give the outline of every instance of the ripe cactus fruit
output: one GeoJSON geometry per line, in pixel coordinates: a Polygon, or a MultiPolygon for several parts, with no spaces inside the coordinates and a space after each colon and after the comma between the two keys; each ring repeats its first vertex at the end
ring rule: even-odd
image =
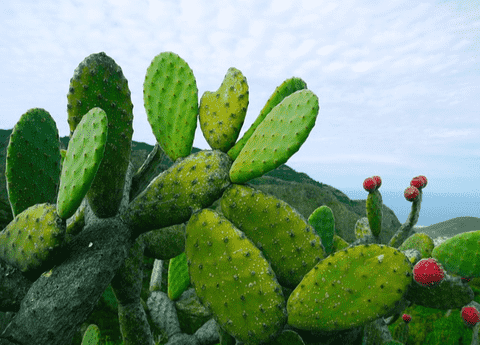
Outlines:
{"type": "Polygon", "coordinates": [[[415,187],[413,186],[409,186],[404,192],[405,199],[412,202],[413,201],[417,198],[419,194],[419,190],[415,187]]]}
{"type": "Polygon", "coordinates": [[[233,184],[225,190],[220,202],[223,215],[238,228],[260,249],[271,265],[281,285],[294,289],[306,273],[325,257],[325,252],[320,238],[305,218],[284,201],[249,186],[233,184]]]}
{"type": "Polygon", "coordinates": [[[372,233],[375,237],[378,237],[381,231],[383,218],[382,211],[383,204],[382,200],[382,196],[378,190],[381,184],[381,180],[379,176],[375,176],[372,178],[367,178],[364,182],[364,188],[369,192],[366,203],[366,210],[367,216],[369,223],[370,229],[372,233]],[[374,183],[370,182],[373,181],[374,183]]]}
{"type": "Polygon", "coordinates": [[[305,89],[296,92],[287,97],[271,111],[259,125],[253,134],[249,139],[232,165],[230,172],[230,179],[232,183],[241,184],[247,181],[260,176],[276,168],[287,161],[301,146],[305,141],[313,128],[319,111],[318,98],[312,91],[305,89]]]}
{"type": "Polygon", "coordinates": [[[461,313],[464,324],[468,327],[473,327],[477,323],[480,321],[480,316],[476,308],[471,306],[467,306],[462,308],[461,313]]]}
{"type": "Polygon", "coordinates": [[[147,70],[144,83],[144,104],[148,119],[158,143],[171,160],[175,162],[178,158],[187,156],[191,153],[197,124],[198,106],[198,91],[196,82],[193,72],[187,63],[175,53],[169,52],[163,52],[154,58],[147,70]]]}
{"type": "Polygon", "coordinates": [[[188,270],[187,260],[185,252],[184,252],[179,255],[169,260],[168,275],[168,296],[172,301],[176,300],[186,291],[190,284],[190,279],[189,275],[188,270]]]}
{"type": "Polygon", "coordinates": [[[57,214],[55,205],[46,203],[33,205],[15,217],[0,234],[0,258],[25,273],[29,273],[37,277],[42,273],[50,269],[54,266],[54,260],[56,255],[61,247],[64,237],[66,229],[65,221],[60,218],[57,214]]]}
{"type": "Polygon", "coordinates": [[[195,210],[211,206],[216,200],[220,198],[224,191],[230,184],[228,173],[232,163],[227,154],[217,150],[214,151],[200,151],[174,163],[170,168],[159,175],[130,203],[125,213],[120,216],[137,235],[148,231],[186,222],[195,210]]]}
{"type": "Polygon", "coordinates": [[[463,277],[480,277],[480,249],[478,244],[480,240],[480,230],[458,234],[448,239],[432,250],[432,257],[439,261],[447,271],[463,277]]]}
{"type": "Polygon", "coordinates": [[[227,152],[233,161],[237,158],[240,152],[243,148],[254,132],[260,124],[275,106],[282,102],[285,98],[297,91],[308,88],[306,84],[303,80],[299,78],[294,77],[284,81],[281,85],[277,87],[266,103],[264,107],[255,121],[251,126],[244,134],[242,138],[227,152]]]}
{"type": "Polygon", "coordinates": [[[422,259],[415,265],[413,270],[414,280],[418,283],[424,286],[432,287],[436,286],[444,279],[445,275],[441,266],[432,258],[422,259]]]}
{"type": "Polygon", "coordinates": [[[410,185],[416,187],[417,189],[421,189],[427,186],[427,179],[425,176],[421,175],[420,176],[414,177],[410,183],[410,185]]]}
{"type": "Polygon", "coordinates": [[[264,257],[259,249],[238,229],[224,217],[215,211],[208,209],[204,209],[194,213],[186,225],[186,241],[185,248],[191,281],[200,300],[213,314],[215,319],[221,328],[240,341],[249,344],[257,344],[273,340],[283,329],[287,317],[283,292],[269,263],[264,257]]]}
{"type": "Polygon", "coordinates": [[[57,194],[60,176],[60,166],[61,158],[59,144],[59,137],[55,122],[51,116],[46,110],[39,108],[34,108],[23,114],[15,126],[11,134],[7,151],[5,176],[8,196],[14,218],[32,205],[43,203],[54,203],[57,194]]]}
{"type": "Polygon", "coordinates": [[[81,345],[96,345],[100,344],[100,331],[97,325],[93,324],[90,324],[86,330],[83,337],[81,345]]]}
{"type": "Polygon", "coordinates": [[[67,153],[62,168],[59,192],[57,202],[57,212],[60,217],[64,219],[70,218],[81,204],[93,181],[103,158],[107,139],[108,127],[107,115],[101,108],[92,108],[82,119],[75,130],[69,143],[67,153]]]}
{"type": "Polygon", "coordinates": [[[412,272],[411,265],[406,256],[396,249],[383,245],[360,245],[336,252],[317,264],[311,271],[306,274],[301,282],[291,294],[287,302],[288,324],[299,329],[314,331],[338,331],[362,325],[389,314],[401,301],[406,290],[412,281],[412,272]]]}
{"type": "Polygon", "coordinates": [[[411,316],[407,314],[403,314],[402,319],[403,317],[403,321],[406,323],[409,323],[411,320],[411,316]]]}
{"type": "Polygon", "coordinates": [[[212,149],[217,149],[226,152],[234,145],[239,134],[245,118],[249,101],[249,94],[247,81],[242,72],[235,68],[231,67],[228,70],[221,85],[217,91],[213,92],[205,91],[201,98],[199,109],[199,117],[201,129],[206,140],[212,149]]]}
{"type": "Polygon", "coordinates": [[[127,81],[120,68],[115,61],[104,53],[104,51],[97,54],[92,54],[86,58],[78,65],[70,82],[67,107],[68,115],[68,122],[70,126],[70,135],[72,135],[83,117],[93,108],[97,107],[103,109],[108,119],[108,135],[103,159],[87,194],[87,198],[91,208],[97,217],[102,218],[112,217],[117,214],[123,194],[126,172],[130,161],[131,143],[133,132],[133,107],[127,81]]]}
{"type": "Polygon", "coordinates": [[[312,212],[308,219],[308,223],[314,228],[316,232],[321,238],[321,242],[325,249],[326,255],[330,255],[332,251],[335,232],[335,222],[334,215],[332,211],[329,207],[324,205],[318,208],[312,212]]]}

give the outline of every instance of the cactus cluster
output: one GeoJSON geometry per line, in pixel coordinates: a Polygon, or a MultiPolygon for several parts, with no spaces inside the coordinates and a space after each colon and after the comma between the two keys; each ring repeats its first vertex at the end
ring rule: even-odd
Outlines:
{"type": "MultiPolygon", "coordinates": [[[[147,70],[144,85],[144,106],[157,142],[156,148],[138,171],[133,171],[129,161],[131,147],[133,112],[127,80],[114,60],[102,52],[90,55],[75,69],[67,97],[71,140],[67,151],[60,151],[55,123],[44,109],[32,109],[21,117],[10,138],[6,171],[9,196],[15,218],[0,234],[1,292],[7,294],[15,287],[16,294],[2,300],[2,309],[15,311],[16,315],[0,337],[0,344],[66,344],[92,310],[106,287],[111,284],[118,303],[119,321],[124,344],[153,344],[147,313],[166,330],[170,344],[209,343],[213,342],[255,344],[304,343],[300,334],[316,332],[333,336],[365,327],[365,339],[375,333],[384,335],[383,344],[394,341],[385,326],[397,320],[409,303],[450,309],[467,305],[473,298],[472,290],[461,277],[449,275],[442,270],[466,277],[480,277],[477,248],[478,232],[461,234],[432,249],[431,239],[410,236],[419,216],[423,188],[428,184],[424,176],[414,177],[403,195],[413,206],[408,219],[387,243],[380,243],[382,216],[381,178],[377,175],[365,180],[363,186],[368,191],[366,216],[355,225],[356,241],[348,243],[335,233],[335,216],[330,208],[321,205],[306,219],[286,203],[245,183],[284,164],[303,144],[314,127],[319,110],[318,98],[299,77],[288,79],[276,89],[249,130],[237,141],[247,111],[249,99],[248,84],[242,72],[232,67],[217,91],[204,93],[199,103],[195,77],[186,62],[175,53],[167,52],[157,55],[147,70]],[[173,303],[190,285],[212,318],[192,335],[181,332],[173,303]],[[140,299],[143,254],[159,260],[170,260],[167,295],[153,289],[147,304],[140,299]],[[212,149],[190,154],[198,116],[204,137],[212,149]],[[153,174],[160,150],[175,162],[168,170],[153,174]],[[220,211],[207,209],[220,199],[220,211]],[[28,154],[33,149],[37,151],[35,158],[28,154]],[[17,174],[24,168],[26,175],[17,174]]],[[[99,328],[93,325],[84,333],[84,344],[94,344],[98,341],[99,328]]],[[[474,319],[469,309],[464,312],[468,320],[474,319]]]]}

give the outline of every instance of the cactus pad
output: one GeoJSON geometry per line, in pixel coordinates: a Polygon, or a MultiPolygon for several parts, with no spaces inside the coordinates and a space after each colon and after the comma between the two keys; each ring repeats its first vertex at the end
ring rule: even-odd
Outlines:
{"type": "Polygon", "coordinates": [[[81,345],[96,345],[100,344],[100,331],[97,325],[93,324],[90,324],[86,330],[83,337],[81,345]]]}
{"type": "Polygon", "coordinates": [[[238,340],[250,344],[257,344],[273,340],[283,329],[286,321],[285,299],[281,288],[269,264],[260,251],[246,236],[224,217],[211,209],[204,209],[193,214],[186,227],[186,243],[185,247],[191,281],[200,300],[213,314],[220,327],[238,340]]]}
{"type": "Polygon", "coordinates": [[[108,136],[102,161],[90,188],[87,194],[87,198],[91,208],[97,217],[106,218],[115,216],[118,212],[123,195],[126,172],[130,161],[131,143],[133,132],[133,107],[127,81],[120,67],[108,56],[103,52],[86,57],[78,66],[70,82],[70,86],[67,98],[68,123],[69,123],[71,137],[82,119],[91,109],[97,107],[103,109],[108,119],[108,136]]]}
{"type": "Polygon", "coordinates": [[[247,80],[238,69],[231,67],[227,72],[222,84],[217,91],[213,92],[206,91],[201,98],[199,110],[199,117],[201,129],[206,140],[212,149],[217,149],[226,152],[234,145],[239,134],[245,118],[249,101],[249,94],[247,80]]]}
{"type": "Polygon", "coordinates": [[[230,179],[233,183],[240,184],[257,177],[259,177],[285,163],[293,154],[297,152],[306,139],[314,126],[319,109],[318,100],[317,96],[309,90],[304,89],[296,92],[287,97],[271,111],[259,125],[253,134],[249,139],[232,165],[230,172],[230,179]]]}
{"type": "Polygon", "coordinates": [[[190,284],[190,278],[188,273],[188,269],[187,260],[185,252],[169,260],[168,277],[168,297],[172,300],[177,300],[181,296],[184,291],[186,291],[190,284]]]}
{"type": "Polygon", "coordinates": [[[243,148],[254,132],[260,124],[275,106],[277,106],[286,97],[299,90],[306,89],[307,87],[306,83],[300,78],[293,77],[284,81],[281,85],[276,88],[274,92],[268,100],[264,107],[255,121],[250,127],[244,134],[240,140],[227,152],[233,161],[237,158],[240,152],[243,148]]]}
{"type": "Polygon", "coordinates": [[[299,329],[315,331],[337,331],[360,326],[386,315],[395,308],[412,282],[412,267],[406,256],[396,249],[387,246],[374,244],[357,246],[334,253],[318,264],[306,275],[287,300],[288,324],[299,329]]]}
{"type": "Polygon", "coordinates": [[[327,256],[332,252],[335,232],[335,222],[334,215],[332,211],[329,207],[324,205],[316,209],[309,217],[308,221],[310,225],[314,228],[316,232],[320,237],[325,250],[327,256]]]}
{"type": "Polygon", "coordinates": [[[105,144],[107,140],[108,127],[107,116],[103,110],[99,108],[93,108],[84,116],[75,131],[69,143],[67,153],[63,164],[57,203],[57,212],[60,217],[64,219],[70,218],[78,208],[89,189],[94,179],[103,157],[105,149],[105,144]]]}
{"type": "Polygon", "coordinates": [[[54,266],[53,259],[58,250],[61,246],[64,238],[66,227],[65,222],[57,215],[55,205],[46,203],[33,205],[15,217],[13,221],[0,233],[0,258],[23,272],[28,272],[35,271],[41,273],[48,270],[54,266]]]}
{"type": "Polygon", "coordinates": [[[465,277],[480,277],[480,230],[457,234],[433,249],[432,253],[432,257],[438,260],[443,266],[443,268],[449,272],[465,277]]]}
{"type": "Polygon", "coordinates": [[[198,90],[193,72],[185,61],[175,53],[169,52],[163,52],[154,58],[147,70],[144,83],[144,104],[148,119],[158,143],[171,160],[175,162],[178,158],[187,156],[191,153],[197,124],[198,106],[198,90]]]}
{"type": "Polygon", "coordinates": [[[375,190],[368,193],[366,204],[366,209],[367,217],[369,222],[369,226],[373,235],[376,237],[378,237],[381,231],[382,225],[382,196],[378,190],[375,190]]]}
{"type": "Polygon", "coordinates": [[[415,249],[419,251],[421,255],[421,258],[426,258],[431,257],[434,247],[434,242],[431,237],[426,234],[422,233],[415,233],[406,240],[398,249],[404,251],[411,249],[415,249]]]}
{"type": "Polygon", "coordinates": [[[148,231],[186,222],[195,210],[211,206],[223,193],[230,184],[228,173],[232,163],[227,154],[220,151],[200,151],[174,163],[170,168],[159,175],[130,203],[127,210],[121,217],[131,227],[140,234],[148,231]]]}
{"type": "Polygon", "coordinates": [[[61,160],[58,131],[54,120],[46,110],[39,108],[34,108],[23,114],[15,126],[11,134],[7,152],[5,173],[6,177],[8,196],[14,217],[33,205],[43,203],[54,203],[56,199],[60,177],[60,164],[61,160]]]}
{"type": "Polygon", "coordinates": [[[233,185],[226,189],[220,202],[223,215],[238,228],[259,248],[270,263],[280,283],[285,287],[295,288],[302,278],[308,272],[321,260],[325,257],[325,252],[320,239],[312,227],[298,212],[285,202],[275,197],[248,186],[240,185],[233,185]]]}

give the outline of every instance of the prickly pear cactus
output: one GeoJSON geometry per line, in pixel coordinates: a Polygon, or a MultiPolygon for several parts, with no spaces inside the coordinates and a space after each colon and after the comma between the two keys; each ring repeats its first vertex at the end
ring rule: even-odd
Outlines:
{"type": "Polygon", "coordinates": [[[130,159],[131,143],[133,132],[133,107],[127,81],[123,74],[122,69],[108,56],[103,52],[92,54],[83,60],[75,70],[74,75],[70,81],[70,86],[67,99],[68,122],[70,126],[70,134],[72,135],[83,117],[93,108],[97,107],[103,109],[108,119],[108,135],[103,158],[94,180],[87,194],[89,204],[96,216],[100,218],[114,217],[118,212],[123,193],[126,173],[130,159]]]}
{"type": "Polygon", "coordinates": [[[480,277],[480,249],[479,245],[480,239],[480,230],[476,231],[472,231],[459,234],[452,237],[433,249],[432,253],[432,257],[438,260],[443,266],[445,270],[464,277],[480,277]]]}
{"type": "Polygon", "coordinates": [[[171,160],[175,162],[178,158],[187,156],[191,153],[197,124],[198,106],[198,90],[193,72],[185,61],[175,53],[169,52],[163,52],[154,58],[147,70],[144,83],[144,104],[148,119],[158,143],[171,160]]]}
{"type": "Polygon", "coordinates": [[[316,265],[311,271],[306,274],[301,282],[291,294],[287,302],[288,324],[299,329],[315,331],[325,331],[342,330],[363,325],[378,318],[389,314],[401,300],[407,289],[412,282],[412,267],[406,256],[396,249],[383,245],[360,245],[334,253],[316,265]]]}
{"type": "Polygon", "coordinates": [[[306,273],[325,257],[325,252],[320,238],[312,227],[298,212],[285,202],[273,196],[248,186],[234,184],[225,190],[220,203],[224,216],[238,228],[260,249],[272,266],[280,283],[285,287],[295,288],[306,273]]]}
{"type": "Polygon", "coordinates": [[[57,214],[55,205],[46,203],[33,205],[15,217],[0,234],[0,258],[23,272],[32,272],[39,275],[53,267],[55,256],[61,247],[65,234],[66,226],[65,221],[60,218],[57,214]]]}
{"type": "Polygon", "coordinates": [[[254,132],[260,124],[270,112],[273,108],[283,101],[288,96],[297,91],[308,88],[306,84],[303,80],[299,78],[294,77],[284,81],[281,85],[276,88],[274,92],[268,100],[257,118],[250,128],[246,131],[241,139],[228,151],[228,155],[234,160],[237,158],[240,152],[243,148],[254,132]]]}
{"type": "Polygon", "coordinates": [[[404,251],[411,249],[415,249],[419,251],[421,255],[421,258],[427,258],[431,257],[434,247],[434,242],[431,237],[423,233],[415,233],[406,240],[398,249],[404,251]]]}
{"type": "Polygon", "coordinates": [[[64,219],[70,218],[78,208],[89,189],[94,179],[104,155],[105,145],[107,138],[108,128],[107,115],[101,108],[93,108],[83,117],[76,129],[69,143],[67,153],[63,164],[57,203],[57,212],[60,217],[64,219]]]}
{"type": "Polygon", "coordinates": [[[43,203],[55,203],[60,177],[60,164],[61,160],[58,131],[54,120],[46,110],[39,108],[34,108],[23,114],[15,126],[11,134],[7,151],[5,176],[8,196],[14,218],[32,205],[43,203]]]}
{"type": "Polygon", "coordinates": [[[378,237],[381,231],[383,218],[382,217],[382,197],[378,189],[373,191],[369,192],[366,203],[366,211],[369,224],[372,234],[376,237],[378,237]]]}
{"type": "Polygon", "coordinates": [[[335,221],[334,216],[332,211],[329,207],[324,205],[316,209],[309,217],[308,221],[310,225],[314,228],[316,232],[321,238],[322,243],[325,249],[326,255],[328,255],[332,252],[335,232],[335,221]]]}
{"type": "Polygon", "coordinates": [[[96,345],[100,344],[100,331],[97,325],[93,324],[90,324],[84,334],[81,345],[96,345]]]}
{"type": "Polygon", "coordinates": [[[188,260],[188,264],[191,281],[200,300],[213,314],[215,319],[222,328],[239,341],[249,344],[257,344],[273,340],[282,330],[286,322],[285,299],[281,288],[270,265],[259,250],[246,236],[224,217],[211,209],[204,209],[193,214],[186,227],[186,241],[185,250],[188,260]]]}
{"type": "Polygon", "coordinates": [[[227,72],[223,82],[217,91],[213,92],[206,91],[200,100],[199,115],[200,124],[204,137],[212,149],[217,149],[226,152],[234,145],[239,134],[245,118],[249,101],[249,96],[247,80],[238,69],[231,67],[227,72]]]}
{"type": "Polygon", "coordinates": [[[188,269],[187,260],[185,252],[173,258],[169,262],[168,275],[168,297],[172,300],[177,300],[188,287],[190,284],[190,278],[188,273],[188,269]]]}
{"type": "Polygon", "coordinates": [[[262,122],[258,126],[253,134],[249,139],[232,165],[230,172],[230,179],[232,183],[242,184],[254,178],[259,177],[285,163],[294,153],[298,151],[307,138],[314,126],[319,109],[318,98],[312,91],[305,89],[296,92],[285,98],[282,102],[272,109],[262,122]]]}

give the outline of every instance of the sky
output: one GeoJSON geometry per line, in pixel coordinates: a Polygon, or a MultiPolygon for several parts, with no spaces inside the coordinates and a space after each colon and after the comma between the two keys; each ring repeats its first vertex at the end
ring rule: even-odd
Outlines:
{"type": "MultiPolygon", "coordinates": [[[[60,136],[68,136],[67,95],[70,79],[79,63],[90,54],[104,52],[116,61],[128,81],[134,107],[133,140],[154,145],[156,140],[147,119],[143,103],[143,85],[146,71],[155,55],[171,50],[186,61],[195,75],[200,99],[204,92],[217,90],[230,66],[240,69],[249,84],[249,105],[239,140],[256,118],[273,91],[285,80],[295,76],[303,79],[318,98],[320,107],[315,126],[301,149],[285,163],[294,170],[305,173],[315,180],[337,188],[353,199],[365,199],[368,194],[362,187],[364,178],[381,175],[383,203],[393,210],[403,224],[412,205],[402,195],[413,177],[423,174],[427,179],[418,225],[428,225],[461,216],[480,217],[480,65],[479,61],[480,1],[470,0],[417,2],[408,0],[380,1],[230,1],[226,0],[178,1],[71,1],[29,1],[3,0],[0,5],[0,129],[12,129],[23,113],[32,108],[45,108],[55,120],[60,136]]],[[[193,147],[210,150],[198,123],[193,147]]]]}

